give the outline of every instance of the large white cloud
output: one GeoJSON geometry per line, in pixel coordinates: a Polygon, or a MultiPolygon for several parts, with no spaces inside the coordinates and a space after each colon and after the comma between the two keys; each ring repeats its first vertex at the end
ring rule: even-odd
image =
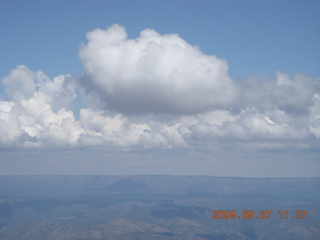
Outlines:
{"type": "Polygon", "coordinates": [[[8,101],[0,101],[0,143],[1,147],[43,148],[65,148],[98,146],[101,147],[120,147],[124,148],[133,147],[154,147],[169,148],[175,146],[180,146],[185,144],[180,134],[178,133],[177,124],[171,123],[161,123],[151,120],[146,122],[144,118],[132,120],[120,114],[110,114],[104,111],[95,111],[91,109],[80,109],[80,119],[76,120],[72,111],[68,110],[76,95],[74,79],[68,75],[61,75],[51,80],[41,72],[33,72],[25,66],[19,66],[10,73],[11,74],[3,79],[7,95],[8,101]]]}
{"type": "Polygon", "coordinates": [[[88,43],[83,44],[79,52],[86,74],[82,79],[83,84],[88,89],[98,93],[107,108],[112,108],[123,113],[146,113],[150,112],[157,113],[190,114],[201,112],[217,108],[227,108],[234,104],[236,96],[236,89],[233,82],[229,77],[227,72],[228,68],[226,61],[219,59],[215,56],[204,55],[197,47],[192,46],[176,34],[162,35],[151,29],[143,30],[137,39],[128,39],[125,29],[118,25],[113,25],[106,30],[97,29],[87,34],[88,43]]]}
{"type": "Polygon", "coordinates": [[[38,147],[62,146],[63,147],[76,145],[77,140],[82,130],[75,119],[72,111],[67,110],[76,96],[74,80],[68,75],[61,75],[51,80],[41,72],[33,72],[25,66],[21,65],[14,69],[9,76],[5,77],[2,81],[4,85],[8,101],[0,101],[0,118],[1,126],[0,143],[5,146],[38,147]]]}
{"type": "Polygon", "coordinates": [[[98,29],[88,33],[88,43],[83,45],[80,50],[80,56],[86,71],[80,79],[81,84],[77,83],[78,79],[68,75],[63,75],[50,79],[42,71],[33,72],[25,66],[19,66],[2,80],[7,99],[0,102],[0,148],[14,147],[31,148],[91,147],[116,148],[163,148],[208,146],[216,149],[225,147],[232,142],[244,144],[249,148],[256,145],[280,148],[290,143],[295,148],[319,147],[320,127],[320,100],[319,79],[297,74],[291,76],[278,72],[275,80],[253,78],[242,84],[236,82],[228,77],[226,62],[215,57],[206,55],[187,43],[177,35],[160,35],[153,30],[144,30],[137,39],[128,39],[124,28],[115,24],[107,30],[98,29]],[[91,100],[89,107],[81,109],[77,120],[71,106],[76,97],[76,92],[83,92],[83,97],[91,100]]]}
{"type": "MultiPolygon", "coordinates": [[[[273,145],[278,147],[289,142],[298,145],[303,141],[308,142],[319,138],[320,120],[319,95],[313,87],[319,80],[307,78],[301,75],[299,81],[296,76],[291,79],[285,76],[286,84],[290,86],[296,82],[300,82],[301,92],[297,93],[300,98],[307,99],[303,103],[299,102],[297,110],[300,114],[292,114],[293,104],[289,111],[276,103],[281,97],[275,99],[266,97],[277,92],[282,80],[268,81],[270,88],[264,88],[265,84],[255,85],[256,92],[246,89],[243,102],[235,107],[243,106],[238,112],[226,110],[213,110],[192,115],[178,116],[159,115],[149,114],[134,116],[127,116],[121,113],[114,113],[104,110],[95,110],[88,108],[80,109],[79,120],[75,119],[73,112],[68,109],[76,94],[74,79],[70,75],[59,76],[51,80],[41,72],[33,72],[24,66],[18,66],[10,75],[3,79],[8,101],[0,101],[0,143],[2,147],[10,146],[27,148],[34,147],[80,147],[145,148],[170,148],[180,146],[214,145],[216,149],[232,142],[244,142],[248,145],[259,143],[268,143],[269,147],[273,145]],[[310,84],[301,84],[305,81],[310,84]],[[260,94],[264,91],[266,95],[260,94]]],[[[284,97],[291,92],[287,89],[287,92],[281,92],[285,101],[291,102],[284,97]]]]}

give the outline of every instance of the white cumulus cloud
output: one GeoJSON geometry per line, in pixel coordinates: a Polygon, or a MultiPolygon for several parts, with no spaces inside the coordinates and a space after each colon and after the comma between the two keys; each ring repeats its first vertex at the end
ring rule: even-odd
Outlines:
{"type": "Polygon", "coordinates": [[[191,114],[206,111],[217,108],[228,108],[234,103],[236,95],[236,89],[233,82],[229,77],[227,72],[228,68],[227,62],[214,56],[206,55],[196,47],[192,46],[176,34],[161,35],[154,30],[150,29],[143,30],[137,39],[129,39],[123,26],[113,25],[105,30],[97,29],[87,34],[88,42],[81,47],[79,54],[86,73],[82,79],[83,85],[90,91],[98,92],[101,100],[107,108],[126,113],[156,113],[191,114]]]}
{"type": "Polygon", "coordinates": [[[22,65],[14,69],[9,76],[5,77],[2,81],[4,85],[8,101],[0,101],[0,126],[1,136],[0,141],[2,145],[7,146],[29,147],[74,146],[82,130],[75,119],[72,111],[67,110],[76,96],[74,80],[68,75],[62,75],[50,80],[42,71],[34,72],[22,65]]]}
{"type": "Polygon", "coordinates": [[[289,143],[296,147],[319,147],[320,127],[320,89],[319,78],[314,78],[299,74],[289,75],[279,72],[274,80],[253,78],[241,83],[232,80],[227,74],[227,62],[214,56],[205,55],[196,47],[192,46],[176,34],[162,35],[151,29],[143,30],[137,39],[129,39],[124,28],[115,24],[106,30],[97,29],[87,34],[88,42],[80,47],[79,54],[85,70],[80,79],[69,75],[61,75],[50,79],[41,71],[34,72],[22,65],[13,70],[10,74],[2,79],[6,99],[0,102],[0,148],[12,147],[25,148],[74,148],[81,147],[124,148],[164,148],[210,146],[216,149],[223,148],[231,143],[244,143],[248,148],[256,144],[269,147],[275,146],[280,147],[289,143]],[[71,107],[76,98],[78,92],[82,92],[82,98],[89,100],[87,108],[83,107],[78,114],[74,114],[71,107]],[[74,117],[79,115],[79,120],[74,117]]]}

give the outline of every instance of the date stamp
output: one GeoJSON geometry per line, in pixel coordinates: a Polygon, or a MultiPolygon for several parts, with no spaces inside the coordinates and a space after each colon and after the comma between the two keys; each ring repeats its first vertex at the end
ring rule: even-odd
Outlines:
{"type": "Polygon", "coordinates": [[[272,215],[277,215],[280,219],[305,219],[307,216],[307,211],[305,210],[287,211],[289,210],[281,210],[274,214],[272,210],[263,210],[259,211],[247,210],[240,211],[230,210],[215,210],[213,211],[212,212],[212,219],[269,219],[274,216],[272,215]]]}

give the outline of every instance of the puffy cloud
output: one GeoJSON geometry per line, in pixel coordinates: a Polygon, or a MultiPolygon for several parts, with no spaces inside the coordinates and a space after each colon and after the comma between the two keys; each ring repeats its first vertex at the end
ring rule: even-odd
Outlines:
{"type": "Polygon", "coordinates": [[[83,76],[77,79],[69,75],[63,75],[50,79],[40,71],[34,72],[24,66],[19,66],[2,80],[7,99],[0,102],[0,144],[2,148],[11,147],[34,148],[88,147],[133,148],[163,148],[208,146],[217,149],[235,142],[245,144],[249,147],[257,144],[280,147],[288,143],[292,144],[296,147],[318,145],[320,134],[320,102],[319,79],[308,77],[302,74],[288,75],[278,72],[275,80],[248,79],[243,85],[228,78],[226,62],[214,56],[205,55],[197,48],[190,45],[177,35],[161,35],[150,29],[144,30],[137,39],[128,39],[124,28],[118,25],[114,25],[106,30],[97,29],[87,34],[88,42],[82,46],[79,53],[85,69],[83,76]],[[82,91],[85,99],[89,100],[89,107],[80,110],[79,119],[75,118],[70,108],[77,94],[82,91]]]}
{"type": "Polygon", "coordinates": [[[178,124],[156,122],[152,121],[145,121],[145,119],[129,119],[121,114],[111,115],[106,116],[104,112],[100,111],[93,111],[89,109],[82,109],[80,113],[80,122],[86,132],[82,134],[79,140],[80,144],[86,146],[100,146],[123,147],[125,148],[130,147],[151,147],[170,148],[176,146],[181,146],[185,144],[181,136],[178,132],[178,124]]]}
{"type": "Polygon", "coordinates": [[[320,92],[320,84],[319,79],[315,79],[301,74],[295,74],[291,77],[288,75],[277,71],[277,76],[275,81],[269,80],[262,80],[258,78],[254,79],[248,79],[242,87],[242,108],[246,106],[253,106],[262,111],[266,111],[278,109],[292,115],[308,115],[310,107],[314,104],[313,96],[320,92]]]}
{"type": "Polygon", "coordinates": [[[319,92],[319,82],[313,81],[313,79],[300,74],[295,74],[291,80],[288,75],[281,73],[277,73],[277,85],[275,89],[274,96],[274,100],[280,109],[290,113],[297,114],[303,114],[308,113],[310,107],[313,103],[313,97],[315,93],[319,92]]]}
{"type": "Polygon", "coordinates": [[[121,114],[112,114],[102,111],[95,111],[91,109],[80,109],[80,119],[76,120],[72,111],[67,110],[75,96],[76,91],[74,81],[71,76],[59,76],[51,80],[41,72],[34,73],[25,66],[19,66],[7,77],[3,81],[9,89],[7,98],[13,101],[0,101],[0,143],[2,147],[7,147],[40,148],[38,147],[51,148],[62,147],[62,148],[95,146],[112,147],[157,147],[168,148],[176,146],[184,145],[184,141],[178,132],[178,128],[177,124],[156,122],[152,120],[146,122],[144,118],[138,119],[129,119],[121,114]],[[14,91],[14,84],[23,85],[24,81],[28,81],[28,85],[33,86],[33,91],[23,86],[14,91]]]}
{"type": "MultiPolygon", "coordinates": [[[[319,93],[313,93],[317,90],[309,90],[317,84],[300,84],[302,96],[309,95],[306,102],[297,107],[305,109],[298,114],[293,115],[290,111],[278,104],[281,98],[269,99],[262,93],[260,101],[258,95],[246,96],[241,104],[246,103],[237,113],[227,110],[214,110],[192,115],[177,116],[159,115],[148,114],[135,116],[109,112],[105,110],[81,109],[79,120],[75,119],[73,113],[68,108],[75,96],[76,90],[74,80],[71,76],[61,76],[50,79],[40,72],[35,73],[23,66],[18,66],[4,81],[6,86],[10,89],[12,88],[11,77],[16,82],[29,81],[27,85],[34,86],[33,94],[29,88],[22,87],[16,91],[8,91],[8,101],[0,101],[0,142],[3,147],[8,146],[29,147],[82,147],[143,148],[170,148],[180,146],[210,145],[218,148],[229,142],[246,142],[247,146],[261,142],[279,146],[288,142],[299,142],[319,137],[319,122],[320,116],[319,99],[319,93]],[[249,103],[250,97],[255,97],[256,101],[249,103]],[[22,76],[26,78],[17,80],[17,76],[22,76]]],[[[285,84],[279,80],[267,83],[274,88],[266,88],[267,95],[278,93],[277,86],[285,84]]],[[[257,93],[263,92],[264,85],[256,86],[257,93]]],[[[286,86],[290,86],[296,82],[286,78],[286,86]]],[[[299,81],[306,79],[303,75],[299,81]]]]}
{"type": "Polygon", "coordinates": [[[36,86],[34,80],[38,77],[37,74],[35,74],[30,70],[21,64],[20,66],[13,70],[9,76],[5,77],[2,81],[5,87],[5,91],[9,99],[13,101],[20,101],[24,99],[32,97],[35,93],[36,89],[36,86]]]}
{"type": "Polygon", "coordinates": [[[253,109],[244,109],[241,113],[236,115],[234,119],[227,119],[220,124],[212,123],[209,121],[200,121],[195,124],[189,126],[189,131],[185,135],[186,139],[194,140],[219,141],[219,140],[226,141],[224,140],[235,141],[268,141],[272,142],[279,141],[298,141],[309,138],[310,136],[308,129],[306,126],[301,127],[296,125],[289,125],[285,122],[274,122],[268,115],[262,114],[253,109]]]}
{"type": "Polygon", "coordinates": [[[4,101],[0,102],[0,119],[1,125],[0,129],[1,133],[0,143],[5,146],[37,147],[66,146],[74,146],[82,130],[75,119],[73,114],[68,108],[76,96],[74,82],[71,76],[59,76],[51,80],[41,72],[33,72],[25,66],[19,66],[11,72],[11,74],[2,80],[9,101],[4,101]]]}
{"type": "Polygon", "coordinates": [[[83,85],[90,91],[98,92],[101,99],[107,108],[111,108],[124,113],[155,113],[192,114],[218,108],[227,108],[234,104],[236,93],[236,88],[227,73],[228,67],[226,61],[219,59],[215,56],[205,55],[196,47],[190,45],[176,34],[162,35],[151,29],[143,30],[137,39],[128,39],[125,29],[118,25],[113,25],[106,30],[97,29],[87,34],[88,43],[83,45],[78,52],[86,73],[82,79],[83,85]]]}
{"type": "Polygon", "coordinates": [[[46,77],[42,78],[37,84],[37,85],[39,89],[38,94],[42,96],[40,97],[46,98],[45,101],[52,106],[53,110],[57,111],[58,110],[62,108],[69,109],[71,106],[77,95],[76,92],[76,85],[74,80],[71,75],[61,75],[56,77],[52,79],[52,81],[46,77]]]}
{"type": "Polygon", "coordinates": [[[2,79],[2,82],[5,87],[5,92],[9,100],[18,103],[28,99],[37,98],[37,102],[45,102],[49,104],[56,110],[63,108],[69,108],[72,102],[76,96],[76,92],[74,79],[69,75],[62,75],[58,76],[51,80],[41,71],[34,72],[29,69],[24,65],[20,65],[15,69],[11,71],[10,75],[2,79]]]}
{"type": "Polygon", "coordinates": [[[14,114],[11,114],[11,111],[15,103],[11,102],[2,101],[1,103],[0,101],[0,144],[6,146],[16,141],[20,134],[21,136],[21,131],[19,122],[14,114]]]}

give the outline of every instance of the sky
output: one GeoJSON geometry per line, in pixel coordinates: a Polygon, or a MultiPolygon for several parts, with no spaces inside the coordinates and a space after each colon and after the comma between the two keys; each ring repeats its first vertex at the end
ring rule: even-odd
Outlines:
{"type": "Polygon", "coordinates": [[[295,0],[263,1],[255,0],[231,1],[177,1],[110,1],[94,0],[44,1],[0,0],[0,174],[96,174],[127,175],[144,174],[199,175],[245,177],[320,177],[320,14],[320,2],[315,0],[299,1],[295,0]]]}

